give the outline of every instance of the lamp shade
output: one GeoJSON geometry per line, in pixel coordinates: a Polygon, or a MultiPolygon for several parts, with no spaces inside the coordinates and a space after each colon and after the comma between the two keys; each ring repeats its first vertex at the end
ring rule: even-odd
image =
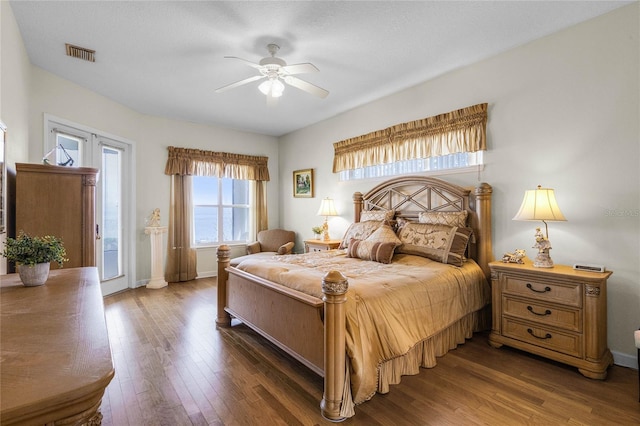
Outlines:
{"type": "Polygon", "coordinates": [[[269,78],[269,79],[260,84],[258,88],[262,93],[266,95],[270,95],[273,97],[278,97],[282,96],[284,89],[284,85],[276,77],[275,79],[269,78]]]}
{"type": "Polygon", "coordinates": [[[531,220],[554,221],[567,221],[562,212],[561,212],[556,200],[554,190],[549,188],[543,188],[539,185],[536,190],[527,190],[519,210],[512,220],[526,221],[531,220]]]}
{"type": "Polygon", "coordinates": [[[334,203],[333,199],[327,197],[322,200],[321,205],[318,211],[317,215],[322,216],[337,216],[338,214],[336,209],[334,203]]]}

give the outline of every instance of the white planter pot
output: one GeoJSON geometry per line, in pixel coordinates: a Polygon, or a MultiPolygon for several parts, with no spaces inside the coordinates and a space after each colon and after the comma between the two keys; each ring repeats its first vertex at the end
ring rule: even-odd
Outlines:
{"type": "Polygon", "coordinates": [[[50,263],[42,263],[34,265],[18,265],[18,272],[22,282],[26,286],[39,286],[45,284],[48,278],[50,267],[50,263]]]}

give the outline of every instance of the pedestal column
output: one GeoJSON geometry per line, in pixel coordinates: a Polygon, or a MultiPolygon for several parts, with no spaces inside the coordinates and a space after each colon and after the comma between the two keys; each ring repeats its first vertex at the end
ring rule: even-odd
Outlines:
{"type": "Polygon", "coordinates": [[[150,235],[151,251],[151,278],[145,287],[152,289],[157,289],[162,288],[168,285],[164,278],[163,245],[163,234],[167,232],[167,227],[159,226],[150,226],[145,228],[145,234],[150,235]]]}

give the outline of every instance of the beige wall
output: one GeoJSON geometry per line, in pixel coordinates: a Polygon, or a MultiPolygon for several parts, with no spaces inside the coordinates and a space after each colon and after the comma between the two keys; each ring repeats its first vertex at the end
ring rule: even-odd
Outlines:
{"type": "Polygon", "coordinates": [[[553,244],[552,257],[556,263],[588,262],[602,264],[614,271],[608,290],[608,338],[617,361],[632,366],[635,359],[632,333],[640,324],[640,210],[639,78],[638,3],[440,77],[283,137],[280,141],[281,222],[304,238],[312,237],[311,226],[322,224],[322,218],[315,216],[321,199],[327,196],[334,197],[341,216],[330,220],[331,235],[339,238],[353,218],[351,199],[353,192],[370,190],[379,181],[342,182],[331,172],[334,142],[399,123],[426,117],[483,102],[489,102],[488,141],[484,172],[455,175],[444,177],[466,186],[485,181],[493,186],[494,257],[521,247],[531,255],[535,223],[512,221],[526,190],[541,185],[554,188],[561,208],[569,221],[549,224],[550,240],[553,244]],[[291,192],[291,171],[304,168],[315,168],[316,197],[312,199],[293,198],[291,192]]]}
{"type": "MultiPolygon", "coordinates": [[[[2,1],[0,5],[0,120],[7,126],[6,143],[6,152],[7,170],[9,174],[15,174],[15,162],[27,161],[28,155],[27,139],[28,135],[29,77],[30,63],[13,14],[8,2],[2,1]]],[[[0,273],[6,273],[6,260],[0,256],[0,273]]],[[[4,247],[5,234],[0,234],[0,247],[4,247]]],[[[9,208],[7,220],[13,220],[13,214],[9,208]]]]}

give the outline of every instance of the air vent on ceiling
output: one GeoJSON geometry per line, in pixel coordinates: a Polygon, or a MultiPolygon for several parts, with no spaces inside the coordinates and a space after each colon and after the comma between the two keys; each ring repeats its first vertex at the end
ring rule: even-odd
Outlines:
{"type": "Polygon", "coordinates": [[[81,47],[69,44],[65,44],[66,48],[66,52],[67,56],[69,56],[80,59],[92,62],[95,62],[95,51],[81,47]]]}

